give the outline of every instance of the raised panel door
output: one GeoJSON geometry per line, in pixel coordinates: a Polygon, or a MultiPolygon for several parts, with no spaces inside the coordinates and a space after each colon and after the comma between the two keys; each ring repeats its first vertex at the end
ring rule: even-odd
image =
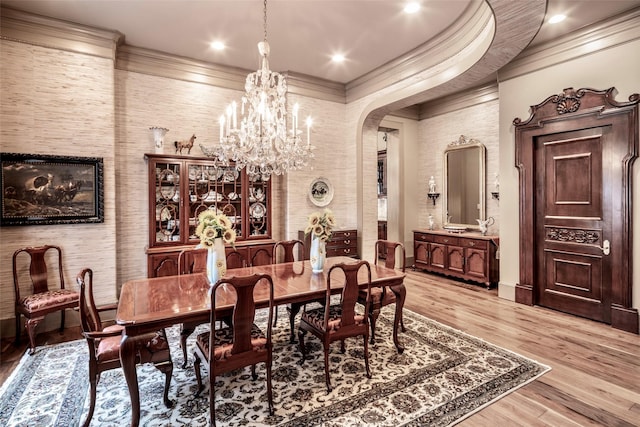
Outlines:
{"type": "Polygon", "coordinates": [[[153,254],[148,257],[148,277],[159,277],[177,275],[178,273],[178,253],[172,253],[167,253],[153,254]]]}
{"type": "Polygon", "coordinates": [[[465,273],[465,263],[464,248],[457,246],[447,246],[447,269],[451,271],[463,274],[465,273]]]}
{"type": "Polygon", "coordinates": [[[466,275],[484,281],[488,281],[487,261],[486,259],[487,253],[485,249],[466,248],[466,275]]]}
{"type": "Polygon", "coordinates": [[[444,270],[447,268],[447,246],[443,244],[435,243],[429,243],[429,266],[434,267],[444,270]]]}

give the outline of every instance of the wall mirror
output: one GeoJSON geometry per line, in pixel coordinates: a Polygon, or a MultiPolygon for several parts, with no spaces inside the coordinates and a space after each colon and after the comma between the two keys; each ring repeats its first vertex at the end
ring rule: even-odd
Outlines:
{"type": "Polygon", "coordinates": [[[449,144],[444,153],[444,196],[443,223],[445,229],[460,231],[467,229],[479,229],[477,219],[485,221],[485,146],[477,140],[461,135],[458,140],[449,144]]]}

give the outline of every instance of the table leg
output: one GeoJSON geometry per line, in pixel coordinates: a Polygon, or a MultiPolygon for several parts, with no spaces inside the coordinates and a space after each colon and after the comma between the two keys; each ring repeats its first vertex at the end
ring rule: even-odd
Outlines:
{"type": "Polygon", "coordinates": [[[393,333],[393,340],[398,352],[398,353],[402,354],[404,350],[404,346],[401,345],[398,339],[398,328],[402,320],[402,315],[404,303],[406,296],[406,289],[403,283],[399,285],[390,286],[396,297],[395,311],[393,333]]]}
{"type": "Polygon", "coordinates": [[[298,313],[300,310],[303,304],[297,303],[292,303],[288,309],[289,313],[290,331],[290,342],[291,344],[296,343],[295,332],[295,318],[298,313]]]}
{"type": "Polygon", "coordinates": [[[140,406],[139,391],[136,367],[136,342],[135,337],[130,337],[123,333],[120,350],[120,356],[121,364],[128,388],[130,396],[132,413],[131,418],[131,427],[137,427],[140,419],[140,406]]]}

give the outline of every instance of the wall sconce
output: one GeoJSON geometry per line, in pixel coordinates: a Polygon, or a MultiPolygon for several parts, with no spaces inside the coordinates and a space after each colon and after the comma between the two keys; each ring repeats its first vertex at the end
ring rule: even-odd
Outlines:
{"type": "Polygon", "coordinates": [[[496,191],[491,192],[492,198],[498,200],[499,200],[499,174],[497,173],[494,174],[495,178],[494,182],[495,190],[496,191]]]}
{"type": "Polygon", "coordinates": [[[428,198],[432,200],[434,207],[436,201],[440,194],[436,192],[436,185],[434,176],[431,176],[428,183],[429,189],[428,194],[428,198]]]}

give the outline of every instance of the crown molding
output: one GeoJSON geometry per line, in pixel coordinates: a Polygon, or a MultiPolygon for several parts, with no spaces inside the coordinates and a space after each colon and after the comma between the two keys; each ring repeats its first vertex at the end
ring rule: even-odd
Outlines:
{"type": "Polygon", "coordinates": [[[498,83],[494,81],[487,84],[455,93],[421,105],[419,116],[419,120],[430,118],[439,115],[448,113],[466,108],[499,99],[498,83]]]}
{"type": "Polygon", "coordinates": [[[116,59],[116,69],[132,72],[204,84],[242,91],[244,87],[247,71],[236,67],[223,66],[166,53],[159,51],[127,45],[123,45],[118,48],[116,59]]]}
{"type": "Polygon", "coordinates": [[[351,102],[376,92],[399,81],[408,79],[415,75],[440,64],[453,56],[473,42],[486,28],[489,21],[494,19],[493,13],[489,5],[484,0],[477,0],[470,3],[466,10],[455,22],[436,37],[407,53],[346,84],[347,96],[347,101],[351,102]]]}
{"type": "Polygon", "coordinates": [[[24,12],[6,7],[0,6],[0,36],[1,40],[13,41],[48,48],[106,58],[114,61],[117,47],[124,39],[123,34],[116,31],[99,29],[39,15],[24,12]]]}
{"type": "MultiPolygon", "coordinates": [[[[235,90],[244,91],[245,82],[247,75],[256,70],[248,70],[236,67],[225,66],[178,56],[158,51],[126,45],[122,45],[118,48],[116,63],[116,69],[174,79],[205,84],[235,90]]],[[[345,103],[345,92],[344,85],[313,77],[302,74],[289,72],[284,74],[287,80],[288,92],[319,99],[345,103]]]]}
{"type": "Polygon", "coordinates": [[[568,61],[602,50],[632,41],[640,38],[640,7],[617,16],[586,27],[550,42],[528,48],[524,50],[511,62],[498,71],[499,81],[504,81],[545,68],[568,61]]]}

